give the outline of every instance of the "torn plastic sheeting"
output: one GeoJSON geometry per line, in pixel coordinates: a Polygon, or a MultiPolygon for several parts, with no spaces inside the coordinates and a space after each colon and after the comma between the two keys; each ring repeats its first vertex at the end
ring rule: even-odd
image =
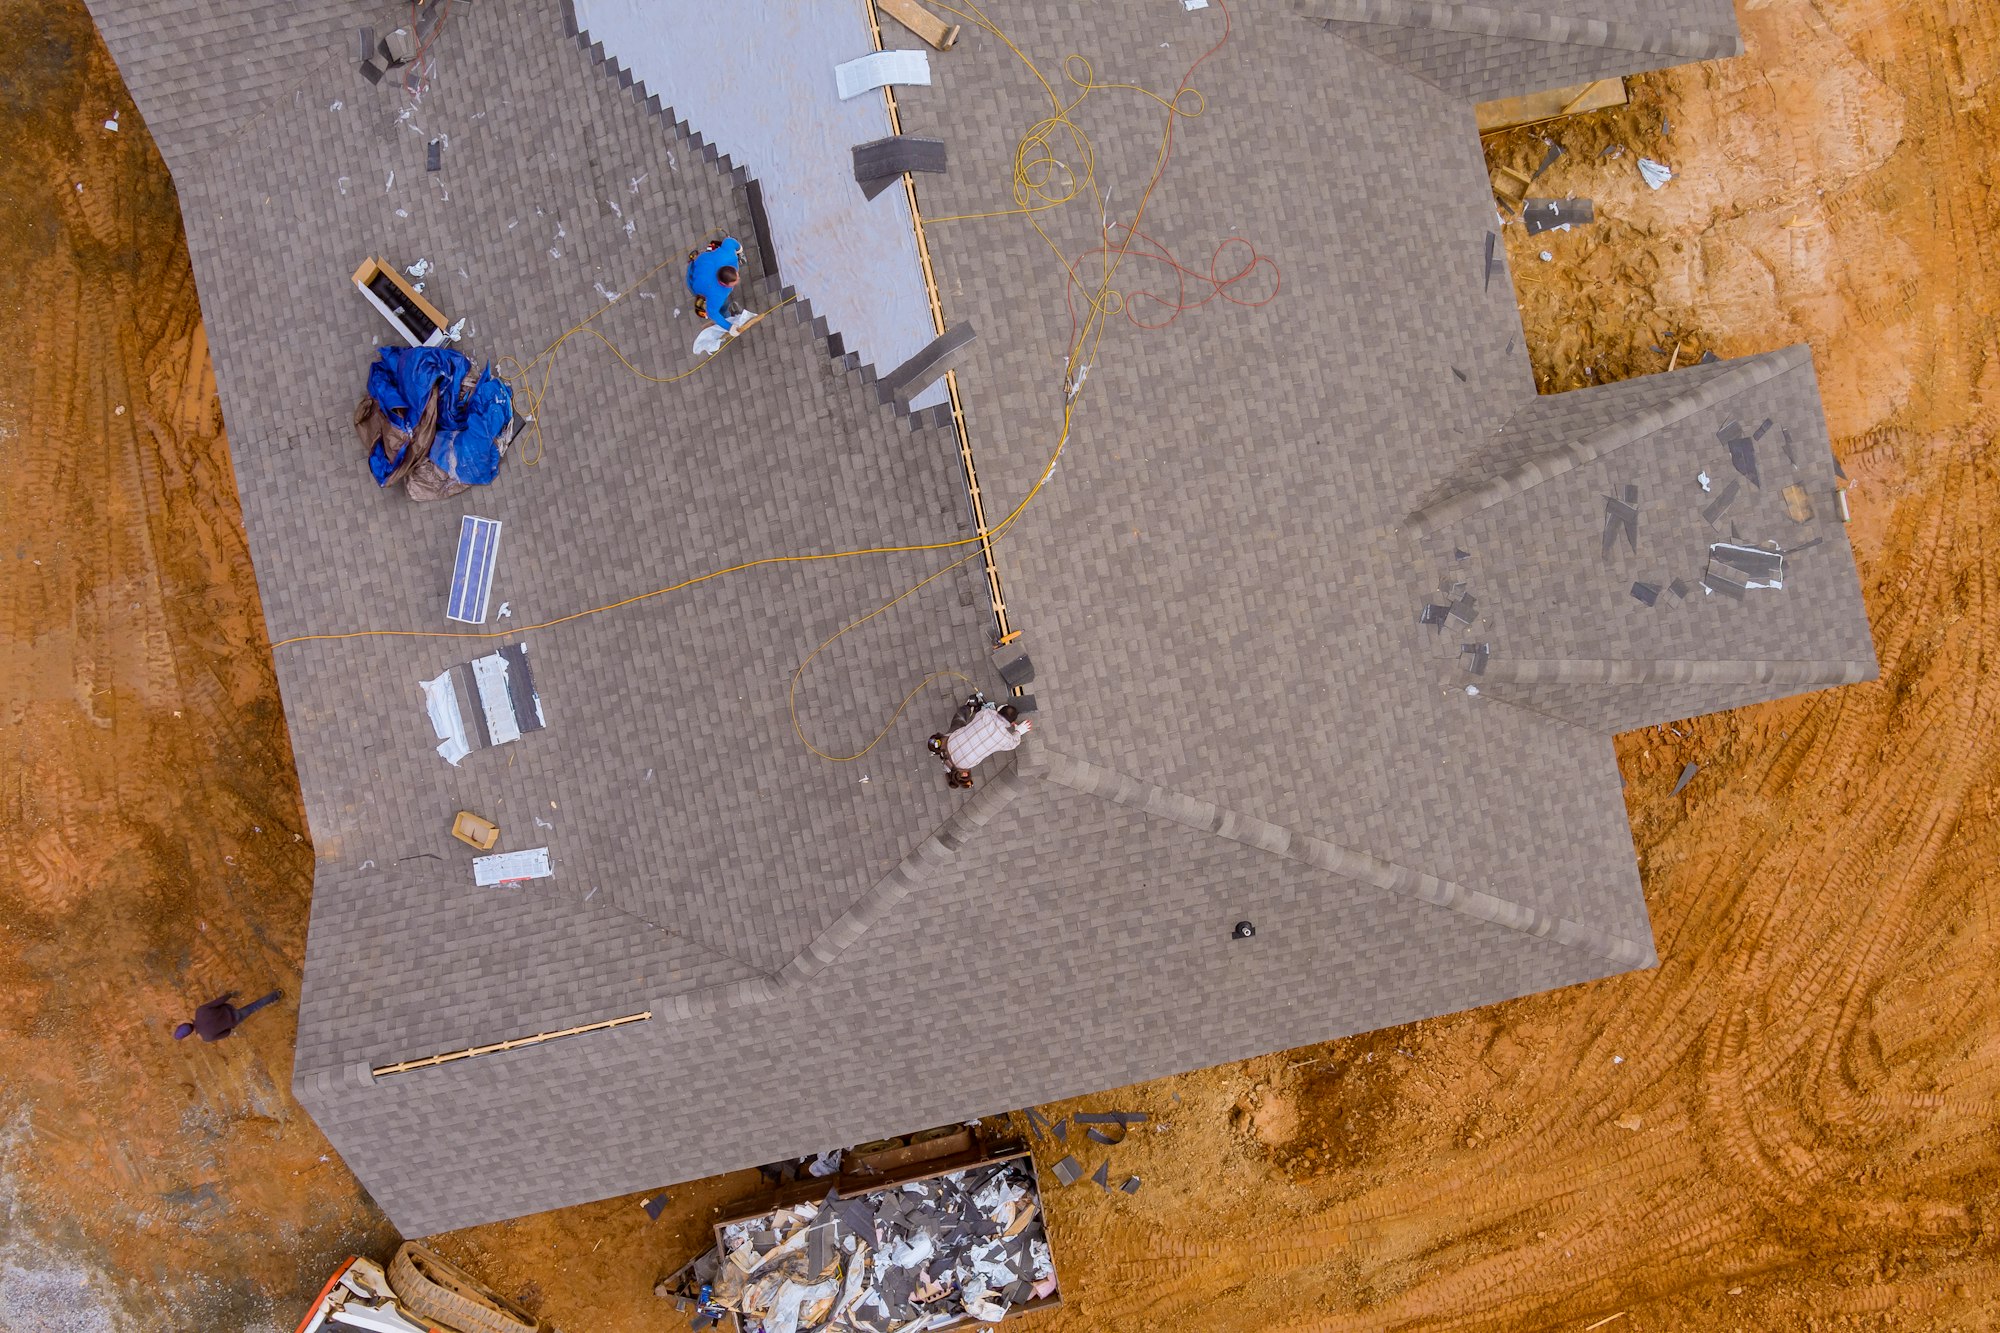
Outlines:
{"type": "Polygon", "coordinates": [[[1640,157],[1637,164],[1639,171],[1646,184],[1653,190],[1659,190],[1674,177],[1674,171],[1665,164],[1649,158],[1640,157]]]}
{"type": "Polygon", "coordinates": [[[470,750],[463,719],[448,671],[436,678],[418,683],[425,694],[426,707],[433,730],[440,742],[436,747],[437,754],[456,767],[470,750]]]}

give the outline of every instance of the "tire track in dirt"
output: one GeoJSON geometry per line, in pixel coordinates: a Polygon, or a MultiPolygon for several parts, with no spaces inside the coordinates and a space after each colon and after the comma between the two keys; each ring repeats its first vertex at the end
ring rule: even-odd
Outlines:
{"type": "Polygon", "coordinates": [[[9,1209],[0,1254],[0,1326],[105,1329],[290,1327],[339,1250],[382,1248],[388,1230],[345,1172],[323,1170],[327,1145],[287,1095],[292,1025],[281,1007],[217,1047],[173,1043],[167,1029],[203,998],[275,984],[296,991],[311,864],[172,187],[81,6],[0,0],[0,236],[11,256],[0,290],[16,353],[0,365],[0,420],[9,466],[0,475],[0,664],[8,681],[0,738],[0,1098],[9,1209]],[[91,1293],[80,1309],[49,1303],[56,1278],[91,1293]],[[121,131],[101,128],[117,109],[121,131]]]}

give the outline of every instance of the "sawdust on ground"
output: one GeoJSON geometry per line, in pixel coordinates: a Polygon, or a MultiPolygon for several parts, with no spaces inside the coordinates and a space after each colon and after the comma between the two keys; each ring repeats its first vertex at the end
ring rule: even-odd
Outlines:
{"type": "MultiPolygon", "coordinates": [[[[1838,451],[1854,484],[1854,537],[1883,669],[1881,682],[1633,734],[1618,742],[1662,965],[1637,975],[1089,1098],[1076,1105],[1152,1111],[1158,1124],[1101,1153],[1145,1183],[1135,1197],[1080,1185],[1050,1198],[1067,1308],[1034,1321],[1044,1329],[1992,1328],[2000,1302],[2000,1145],[1990,1129],[2000,1083],[2000,747],[1995,744],[1995,420],[2000,12],[1983,0],[1743,0],[1747,57],[1635,79],[1631,106],[1490,140],[1490,160],[1532,170],[1550,137],[1567,148],[1533,193],[1593,198],[1598,221],[1569,233],[1507,237],[1538,377],[1549,391],[1664,369],[1669,362],[1810,342],[1838,451]],[[1642,152],[1678,172],[1658,193],[1637,177],[1642,152]]],[[[0,239],[9,255],[0,295],[15,345],[0,366],[0,800],[0,1329],[289,1328],[340,1253],[386,1254],[394,1235],[286,1092],[311,861],[171,186],[78,2],[0,1],[0,239]],[[213,1048],[173,1044],[167,1028],[212,992],[276,987],[289,999],[213,1048]]],[[[573,1333],[664,1327],[651,1281],[693,1251],[715,1207],[748,1187],[742,1174],[678,1188],[658,1223],[632,1197],[450,1235],[437,1243],[573,1333]]]]}

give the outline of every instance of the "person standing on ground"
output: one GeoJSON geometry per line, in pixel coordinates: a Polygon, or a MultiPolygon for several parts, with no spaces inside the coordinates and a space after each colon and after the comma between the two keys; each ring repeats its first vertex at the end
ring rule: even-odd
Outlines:
{"type": "Polygon", "coordinates": [[[978,692],[961,704],[951,732],[932,735],[928,748],[948,766],[947,787],[969,789],[972,785],[971,769],[991,755],[1017,748],[1032,726],[1030,720],[1020,719],[1014,705],[996,706],[978,692]]]}
{"type": "Polygon", "coordinates": [[[742,309],[736,290],[740,280],[741,244],[734,237],[710,243],[706,250],[690,253],[686,273],[687,286],[693,298],[696,316],[710,320],[710,327],[703,329],[695,344],[697,354],[719,350],[725,336],[735,336],[756,316],[742,309]]]}
{"type": "Polygon", "coordinates": [[[227,1036],[249,1015],[277,1001],[281,994],[276,990],[246,1006],[236,1007],[229,1003],[236,992],[228,993],[199,1007],[194,1014],[192,1021],[182,1023],[175,1028],[173,1035],[177,1041],[197,1033],[206,1042],[215,1042],[227,1036]]]}

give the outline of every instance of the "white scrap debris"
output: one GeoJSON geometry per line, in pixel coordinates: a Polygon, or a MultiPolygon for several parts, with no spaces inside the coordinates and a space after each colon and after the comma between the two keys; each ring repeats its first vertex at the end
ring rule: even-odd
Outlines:
{"type": "Polygon", "coordinates": [[[546,878],[552,875],[547,846],[518,851],[488,855],[474,858],[473,864],[476,887],[489,887],[530,879],[546,878]]]}
{"type": "Polygon", "coordinates": [[[444,330],[444,338],[450,342],[456,342],[462,337],[467,321],[467,317],[462,317],[444,330]]]}
{"type": "Polygon", "coordinates": [[[1470,697],[1476,697],[1481,693],[1476,686],[1470,685],[1465,686],[1465,694],[1470,697]]]}
{"type": "Polygon", "coordinates": [[[337,99],[330,104],[328,110],[332,112],[336,113],[344,109],[344,101],[337,99]]]}
{"type": "Polygon", "coordinates": [[[394,170],[390,170],[387,174],[387,178],[385,182],[385,193],[392,189],[396,174],[394,170]]]}
{"type": "Polygon", "coordinates": [[[1208,0],[1182,0],[1184,7],[1187,11],[1194,11],[1204,9],[1208,7],[1208,0]]]}
{"type": "Polygon", "coordinates": [[[1552,262],[1554,257],[1551,251],[1543,250],[1539,256],[1542,261],[1547,262],[1552,262]]]}
{"type": "Polygon", "coordinates": [[[835,1149],[817,1155],[807,1167],[809,1174],[818,1178],[836,1175],[840,1171],[843,1150],[835,1149]]]}
{"type": "MultiPolygon", "coordinates": [[[[503,601],[498,609],[497,616],[500,618],[511,618],[511,603],[503,601]]],[[[450,335],[455,340],[456,335],[450,335]]],[[[464,323],[461,319],[460,324],[464,323]]]]}
{"type": "Polygon", "coordinates": [[[927,51],[922,50],[883,50],[837,65],[835,71],[838,97],[846,100],[892,84],[928,86],[932,81],[927,51]]]}
{"type": "Polygon", "coordinates": [[[119,131],[118,113],[114,112],[111,117],[103,122],[103,127],[106,131],[115,132],[119,131]]]}
{"type": "Polygon", "coordinates": [[[418,682],[425,695],[426,709],[435,734],[440,742],[436,748],[437,754],[456,767],[470,749],[464,722],[450,677],[447,671],[434,679],[418,682]]]}
{"type": "Polygon", "coordinates": [[[1698,473],[1696,479],[1701,489],[1705,492],[1710,492],[1712,488],[1712,478],[1704,471],[1698,473]]]}
{"type": "Polygon", "coordinates": [[[1641,157],[1637,161],[1638,168],[1647,185],[1654,190],[1660,189],[1673,178],[1674,173],[1670,167],[1653,159],[1641,157]]]}

